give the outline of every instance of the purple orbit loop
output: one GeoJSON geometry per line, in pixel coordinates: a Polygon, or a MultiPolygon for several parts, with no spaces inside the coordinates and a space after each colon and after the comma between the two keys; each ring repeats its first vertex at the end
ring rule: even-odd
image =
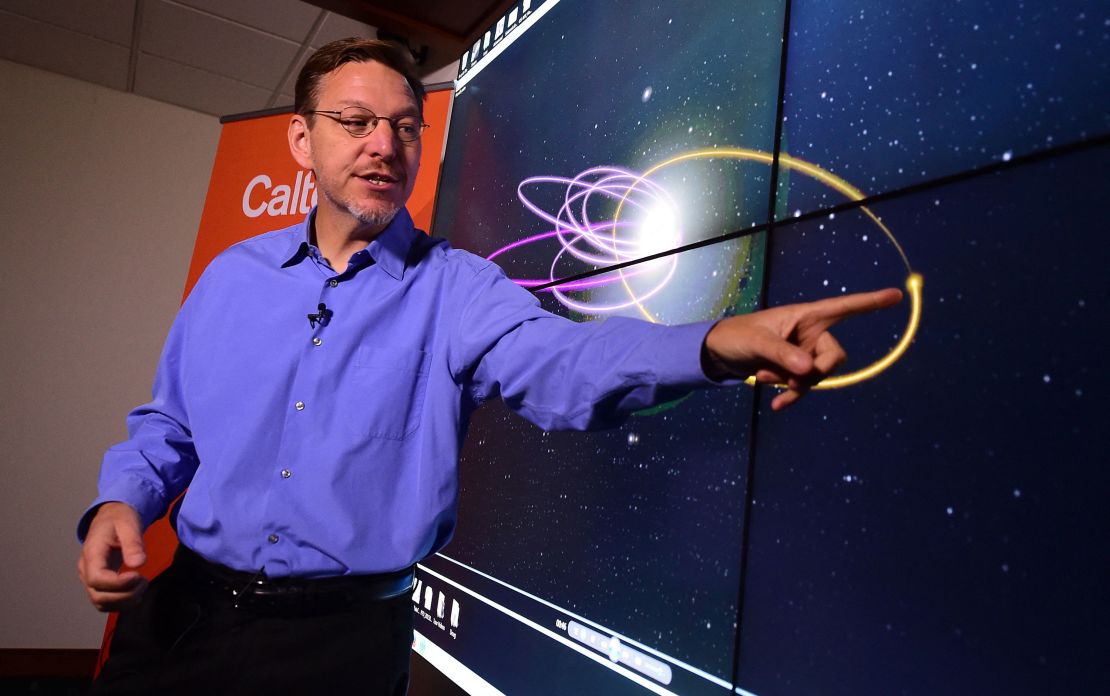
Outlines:
{"type": "MultiPolygon", "coordinates": [[[[549,238],[557,238],[561,249],[553,256],[548,279],[513,279],[519,284],[528,287],[556,281],[556,267],[565,253],[587,264],[602,267],[633,260],[642,254],[640,242],[621,234],[636,226],[626,221],[591,219],[589,212],[590,202],[597,196],[617,202],[621,207],[621,217],[625,218],[627,209],[652,210],[661,205],[671,214],[669,219],[677,219],[677,207],[669,194],[661,186],[633,172],[615,167],[593,167],[582,172],[572,179],[554,176],[532,176],[519,183],[517,190],[518,198],[527,209],[546,222],[554,226],[554,230],[527,237],[500,248],[486,258],[491,259],[515,248],[549,238]],[[563,203],[556,213],[552,214],[535,204],[524,192],[525,186],[555,184],[566,187],[563,203]]],[[[655,269],[637,267],[606,278],[592,278],[571,282],[548,288],[563,305],[584,313],[609,312],[636,305],[661,291],[673,276],[677,266],[677,258],[674,254],[665,260],[668,266],[665,276],[644,293],[636,294],[629,287],[630,301],[606,305],[580,302],[567,296],[564,291],[578,291],[622,281],[655,269]]],[[[681,232],[677,227],[668,231],[673,237],[667,242],[671,247],[681,245],[681,232]]]]}

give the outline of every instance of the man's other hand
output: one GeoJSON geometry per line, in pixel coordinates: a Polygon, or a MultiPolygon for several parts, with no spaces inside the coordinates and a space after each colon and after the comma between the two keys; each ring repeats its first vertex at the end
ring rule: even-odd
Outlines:
{"type": "Polygon", "coordinates": [[[100,611],[117,611],[137,604],[149,582],[135,570],[147,560],[142,538],[142,526],[138,513],[129,505],[118,502],[108,502],[99,507],[89,527],[78,563],[78,575],[93,605],[100,611]]]}
{"type": "Polygon", "coordinates": [[[885,308],[898,303],[902,297],[901,290],[890,288],[879,291],[847,295],[801,304],[779,306],[745,315],[729,317],[717,323],[706,336],[703,349],[703,369],[711,379],[754,376],[757,382],[781,384],[787,387],[772,400],[772,409],[778,411],[796,402],[814,385],[835,371],[845,360],[847,354],[829,331],[832,326],[848,317],[885,308]]]}

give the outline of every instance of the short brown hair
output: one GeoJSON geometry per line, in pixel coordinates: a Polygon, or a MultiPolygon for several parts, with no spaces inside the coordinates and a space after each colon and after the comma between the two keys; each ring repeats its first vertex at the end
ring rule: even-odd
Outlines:
{"type": "Polygon", "coordinates": [[[295,83],[294,112],[312,120],[312,111],[317,108],[320,82],[323,77],[349,62],[379,62],[401,74],[412,90],[421,116],[425,97],[425,88],[416,73],[414,61],[408,51],[399,44],[382,40],[351,37],[330,42],[313,53],[302,68],[295,83]]]}

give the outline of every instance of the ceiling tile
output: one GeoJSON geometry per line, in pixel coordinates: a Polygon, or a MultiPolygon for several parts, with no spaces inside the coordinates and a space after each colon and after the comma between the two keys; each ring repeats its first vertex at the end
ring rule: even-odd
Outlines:
{"type": "Polygon", "coordinates": [[[126,89],[129,59],[129,50],[125,47],[48,24],[0,11],[0,58],[58,73],[121,90],[126,89]],[[42,46],[56,46],[59,50],[42,51],[42,46]]]}
{"type": "Polygon", "coordinates": [[[354,36],[366,38],[377,38],[377,28],[334,13],[329,13],[315,39],[311,42],[313,47],[317,48],[335,40],[354,36]]]}
{"type": "Polygon", "coordinates": [[[298,42],[306,40],[308,32],[319,14],[324,11],[296,0],[237,0],[231,3],[224,0],[177,0],[183,4],[298,42]]]}
{"type": "Polygon", "coordinates": [[[269,91],[222,76],[147,54],[141,54],[137,66],[135,85],[135,93],[205,113],[220,116],[264,109],[270,96],[269,91]]]}
{"type": "Polygon", "coordinates": [[[84,34],[88,34],[100,39],[120,45],[130,46],[135,0],[55,0],[48,2],[37,0],[0,0],[0,9],[84,34]]]}
{"type": "Polygon", "coordinates": [[[277,87],[300,47],[295,43],[188,8],[157,0],[144,6],[141,48],[143,52],[221,75],[269,90],[277,87]]]}
{"type": "MultiPolygon", "coordinates": [[[[280,92],[284,94],[295,94],[295,85],[297,77],[300,71],[307,59],[311,54],[309,51],[298,63],[295,70],[291,71],[279,87],[280,92]]],[[[290,100],[289,104],[293,104],[292,100],[290,100]]]]}

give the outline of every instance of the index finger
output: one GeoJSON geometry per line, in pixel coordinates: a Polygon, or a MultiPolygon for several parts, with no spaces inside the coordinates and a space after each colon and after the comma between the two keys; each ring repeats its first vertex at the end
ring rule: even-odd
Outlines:
{"type": "Polygon", "coordinates": [[[901,301],[903,294],[901,290],[896,288],[888,288],[880,290],[862,293],[855,293],[841,296],[822,299],[811,303],[811,309],[816,315],[832,324],[849,317],[882,309],[892,306],[901,301]]]}

